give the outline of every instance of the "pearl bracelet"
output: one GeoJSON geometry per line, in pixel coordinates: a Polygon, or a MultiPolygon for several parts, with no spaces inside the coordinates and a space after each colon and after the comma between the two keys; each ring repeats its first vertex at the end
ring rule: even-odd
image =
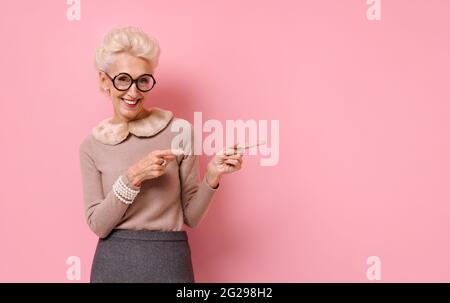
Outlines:
{"type": "Polygon", "coordinates": [[[119,176],[119,177],[116,181],[113,186],[113,191],[116,197],[121,201],[126,204],[132,204],[134,200],[137,195],[140,191],[140,189],[138,190],[134,190],[126,185],[123,181],[121,176],[119,176]]]}

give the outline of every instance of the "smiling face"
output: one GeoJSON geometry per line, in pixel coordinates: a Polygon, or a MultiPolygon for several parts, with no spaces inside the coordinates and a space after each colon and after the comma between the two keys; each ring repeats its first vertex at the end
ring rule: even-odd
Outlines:
{"type": "MultiPolygon", "coordinates": [[[[138,90],[135,83],[126,91],[117,90],[114,86],[111,79],[103,72],[99,71],[100,86],[112,101],[114,109],[114,116],[111,122],[114,123],[126,122],[143,118],[147,116],[150,112],[144,106],[145,101],[150,93],[138,90]],[[137,101],[136,105],[127,104],[126,100],[130,103],[137,101]]],[[[153,74],[153,70],[151,65],[147,60],[137,57],[136,57],[124,52],[116,55],[114,62],[109,67],[107,72],[112,78],[121,73],[127,73],[135,79],[144,74],[153,74]]]]}

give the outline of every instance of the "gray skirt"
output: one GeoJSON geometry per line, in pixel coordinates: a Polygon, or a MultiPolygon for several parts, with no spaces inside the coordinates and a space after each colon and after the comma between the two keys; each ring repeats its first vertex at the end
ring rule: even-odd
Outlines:
{"type": "Polygon", "coordinates": [[[155,231],[114,229],[105,239],[99,239],[96,249],[91,270],[90,283],[112,282],[171,283],[195,283],[190,248],[186,231],[155,231]]]}

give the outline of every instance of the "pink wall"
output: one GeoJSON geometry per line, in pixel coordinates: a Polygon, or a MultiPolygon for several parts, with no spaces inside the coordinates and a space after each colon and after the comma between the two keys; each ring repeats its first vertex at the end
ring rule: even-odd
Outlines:
{"type": "MultiPolygon", "coordinates": [[[[277,166],[260,166],[261,155],[247,156],[242,170],[232,175],[226,175],[206,217],[198,229],[188,230],[197,281],[202,282],[366,282],[367,257],[380,257],[382,282],[450,281],[450,188],[450,93],[448,84],[450,68],[450,1],[400,0],[382,2],[381,21],[368,21],[366,0],[276,1],[137,1],[81,1],[81,21],[69,21],[65,15],[69,5],[64,1],[3,1],[0,10],[1,55],[1,137],[2,185],[0,189],[0,281],[70,282],[66,277],[68,256],[80,256],[82,267],[80,282],[88,281],[91,262],[97,239],[84,221],[78,150],[81,141],[99,121],[113,114],[111,104],[98,91],[93,56],[103,34],[118,25],[136,25],[158,38],[162,49],[157,85],[148,104],[172,110],[177,115],[193,122],[193,111],[201,111],[204,119],[280,120],[280,158],[277,166]]],[[[210,157],[202,156],[202,173],[210,157]]]]}

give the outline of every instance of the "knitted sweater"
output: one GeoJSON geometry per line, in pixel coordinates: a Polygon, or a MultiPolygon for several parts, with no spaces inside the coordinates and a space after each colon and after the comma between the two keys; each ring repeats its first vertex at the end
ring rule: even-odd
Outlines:
{"type": "MultiPolygon", "coordinates": [[[[141,182],[140,192],[131,205],[125,204],[115,196],[111,188],[120,175],[130,188],[137,189],[127,178],[126,172],[130,166],[154,150],[170,149],[172,140],[178,133],[171,131],[171,124],[179,119],[174,117],[171,111],[153,107],[149,116],[138,120],[118,123],[112,123],[111,118],[101,121],[81,143],[79,148],[79,152],[83,191],[85,217],[90,228],[99,238],[105,238],[114,229],[177,231],[182,230],[183,223],[192,228],[198,224],[206,213],[213,196],[219,186],[213,189],[206,181],[206,174],[200,182],[198,170],[198,156],[193,153],[177,155],[175,160],[169,161],[162,176],[141,182]]],[[[194,140],[192,131],[191,141],[192,147],[194,140]]],[[[193,130],[192,124],[184,120],[190,125],[193,130]]]]}

